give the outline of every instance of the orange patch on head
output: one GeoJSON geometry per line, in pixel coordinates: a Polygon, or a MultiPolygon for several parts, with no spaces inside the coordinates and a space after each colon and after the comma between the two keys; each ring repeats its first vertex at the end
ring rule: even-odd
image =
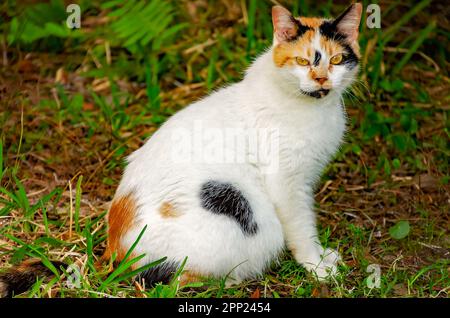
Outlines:
{"type": "Polygon", "coordinates": [[[281,67],[282,67],[287,64],[289,65],[293,65],[294,63],[293,58],[295,55],[294,50],[295,50],[294,46],[288,43],[286,44],[282,44],[275,47],[273,53],[273,60],[276,66],[281,67]]]}
{"type": "Polygon", "coordinates": [[[309,58],[313,52],[311,48],[310,44],[315,34],[315,30],[308,30],[298,39],[294,41],[280,44],[275,47],[273,53],[273,59],[276,66],[281,67],[285,65],[295,65],[295,57],[300,56],[304,58],[309,58]]]}
{"type": "MultiPolygon", "coordinates": [[[[337,41],[333,41],[328,39],[324,37],[321,37],[320,42],[321,46],[330,57],[336,54],[341,53],[344,51],[344,47],[339,43],[337,41]]],[[[359,45],[357,41],[352,42],[348,44],[354,52],[357,57],[360,58],[360,50],[359,45]]]]}
{"type": "Polygon", "coordinates": [[[121,261],[125,256],[127,251],[121,246],[120,242],[122,238],[133,226],[136,213],[136,203],[131,194],[114,199],[108,215],[108,239],[107,248],[103,257],[105,259],[109,259],[115,251],[117,255],[116,261],[121,261]]]}
{"type": "Polygon", "coordinates": [[[345,50],[344,49],[339,43],[335,41],[331,41],[328,39],[324,37],[321,37],[320,40],[320,45],[321,47],[329,57],[330,57],[336,54],[341,53],[345,50]]]}
{"type": "Polygon", "coordinates": [[[180,216],[179,212],[178,212],[172,204],[168,202],[162,202],[164,203],[160,206],[159,211],[160,215],[164,218],[172,218],[180,216]]]}
{"type": "MultiPolygon", "coordinates": [[[[339,53],[344,53],[345,49],[339,42],[330,40],[325,37],[321,37],[320,40],[320,45],[325,52],[329,57],[331,57],[339,53]]],[[[359,46],[357,42],[353,43],[349,43],[349,45],[352,49],[357,57],[360,58],[360,55],[359,46]]]]}
{"type": "Polygon", "coordinates": [[[299,17],[301,18],[297,18],[301,23],[303,25],[312,28],[317,28],[323,23],[324,19],[320,18],[308,17],[299,17]]]}

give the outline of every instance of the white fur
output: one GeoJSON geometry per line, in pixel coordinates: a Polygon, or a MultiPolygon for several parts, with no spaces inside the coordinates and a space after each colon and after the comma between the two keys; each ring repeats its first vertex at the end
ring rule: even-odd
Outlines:
{"type": "MultiPolygon", "coordinates": [[[[341,100],[341,93],[357,72],[336,68],[337,75],[330,74],[330,79],[338,85],[324,98],[316,99],[296,93],[307,77],[300,66],[293,69],[279,68],[274,65],[271,48],[255,60],[242,81],[222,89],[187,107],[173,116],[139,149],[129,156],[124,175],[116,194],[116,198],[132,192],[137,201],[137,214],[134,227],[121,242],[128,249],[146,224],[148,228],[137,247],[136,254],[147,254],[139,263],[143,265],[166,256],[169,261],[181,262],[188,257],[185,269],[204,275],[220,277],[230,274],[237,281],[258,276],[275,260],[286,245],[293,251],[295,259],[320,278],[336,272],[337,253],[323,248],[318,242],[313,204],[313,190],[322,170],[332,157],[340,145],[345,129],[345,112],[341,100]],[[192,137],[194,124],[200,120],[204,128],[225,129],[229,128],[258,129],[273,129],[279,133],[279,158],[277,170],[267,174],[260,163],[207,163],[196,160],[178,161],[173,158],[174,149],[184,146],[173,136],[181,130],[192,137]],[[255,235],[245,235],[236,221],[228,216],[214,214],[202,208],[199,195],[201,185],[210,180],[217,180],[233,183],[250,203],[258,229],[255,235]],[[171,202],[181,215],[173,218],[164,218],[157,212],[163,202],[171,202]]],[[[196,143],[195,147],[204,147],[196,143]]]]}

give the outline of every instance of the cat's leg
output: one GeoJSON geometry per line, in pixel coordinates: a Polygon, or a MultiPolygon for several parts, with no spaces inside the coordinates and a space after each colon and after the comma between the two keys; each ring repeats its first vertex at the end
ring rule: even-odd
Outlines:
{"type": "Polygon", "coordinates": [[[334,276],[337,272],[337,264],[340,258],[338,252],[331,249],[322,247],[319,241],[317,230],[315,213],[308,202],[313,201],[305,195],[297,194],[295,201],[289,203],[284,207],[280,207],[279,213],[282,221],[286,242],[288,247],[297,261],[301,264],[309,271],[315,273],[320,280],[324,280],[330,276],[334,276]]]}
{"type": "Polygon", "coordinates": [[[307,270],[314,273],[318,279],[323,280],[335,275],[337,272],[337,264],[340,259],[338,252],[331,249],[322,247],[319,241],[316,224],[316,217],[313,208],[313,198],[309,191],[295,190],[295,191],[287,189],[286,183],[282,183],[275,179],[272,182],[271,192],[275,199],[277,209],[277,213],[282,225],[286,243],[298,263],[302,264],[307,270]]]}

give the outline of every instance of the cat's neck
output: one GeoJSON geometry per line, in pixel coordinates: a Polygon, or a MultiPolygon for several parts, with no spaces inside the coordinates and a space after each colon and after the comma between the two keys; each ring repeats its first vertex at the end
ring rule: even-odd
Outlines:
{"type": "Polygon", "coordinates": [[[272,59],[272,48],[266,49],[266,51],[256,58],[246,71],[244,81],[251,86],[253,85],[262,88],[265,86],[269,86],[267,88],[271,88],[283,89],[280,84],[280,76],[277,71],[272,59]]]}
{"type": "Polygon", "coordinates": [[[247,70],[243,82],[245,88],[253,92],[258,97],[267,101],[273,101],[276,107],[281,107],[280,102],[284,101],[287,104],[293,104],[297,107],[311,107],[312,105],[326,107],[334,107],[338,104],[341,104],[341,95],[336,93],[321,99],[315,99],[301,94],[293,89],[291,85],[287,85],[286,80],[281,74],[273,62],[273,52],[271,47],[269,49],[256,58],[247,70]]]}
{"type": "Polygon", "coordinates": [[[273,62],[273,50],[271,46],[267,50],[257,57],[255,59],[246,71],[245,78],[243,79],[253,81],[257,81],[261,80],[261,75],[271,75],[271,79],[272,77],[277,76],[276,67],[273,62]]]}

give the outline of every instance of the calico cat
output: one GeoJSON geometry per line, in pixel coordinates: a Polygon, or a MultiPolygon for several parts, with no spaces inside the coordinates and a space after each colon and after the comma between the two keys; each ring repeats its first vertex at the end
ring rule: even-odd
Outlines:
{"type": "Polygon", "coordinates": [[[336,19],[310,18],[306,17],[294,18],[288,10],[280,6],[273,6],[272,11],[274,33],[273,44],[250,65],[242,81],[221,89],[181,110],[164,123],[146,143],[127,158],[128,163],[108,214],[108,240],[104,259],[110,259],[114,255],[116,262],[122,260],[145,226],[147,227],[131,256],[146,255],[134,266],[139,267],[165,257],[166,261],[140,275],[146,286],[168,281],[186,259],[180,280],[182,284],[208,277],[226,277],[231,284],[260,276],[278,257],[285,247],[291,251],[297,262],[322,280],[337,274],[338,252],[321,246],[318,239],[313,203],[313,191],[323,169],[338,149],[346,128],[346,117],[342,96],[357,76],[359,57],[358,32],[362,9],[361,4],[355,3],[336,19]]]}
{"type": "MultiPolygon", "coordinates": [[[[294,18],[288,10],[280,6],[272,7],[274,38],[272,47],[256,59],[248,69],[242,81],[222,89],[187,107],[170,118],[143,146],[128,157],[128,163],[112,204],[108,217],[109,235],[106,258],[117,252],[118,260],[122,259],[145,225],[147,229],[135,250],[135,255],[146,255],[137,265],[144,265],[167,256],[167,261],[142,275],[148,284],[167,280],[187,256],[182,282],[203,277],[227,277],[232,283],[258,276],[274,261],[286,245],[292,252],[296,260],[320,279],[336,273],[336,265],[339,258],[337,251],[323,248],[318,241],[313,203],[313,188],[323,169],[339,147],[345,130],[346,118],[341,95],[357,76],[359,53],[357,38],[362,8],[361,4],[354,4],[335,20],[315,18],[294,18]],[[257,149],[270,142],[270,159],[277,158],[269,163],[258,160],[225,161],[224,156],[213,157],[222,151],[235,160],[240,154],[236,143],[219,142],[217,136],[226,136],[228,131],[238,130],[245,135],[251,132],[269,132],[258,140],[257,149]]],[[[250,144],[244,151],[246,160],[253,155],[250,144]]]]}

